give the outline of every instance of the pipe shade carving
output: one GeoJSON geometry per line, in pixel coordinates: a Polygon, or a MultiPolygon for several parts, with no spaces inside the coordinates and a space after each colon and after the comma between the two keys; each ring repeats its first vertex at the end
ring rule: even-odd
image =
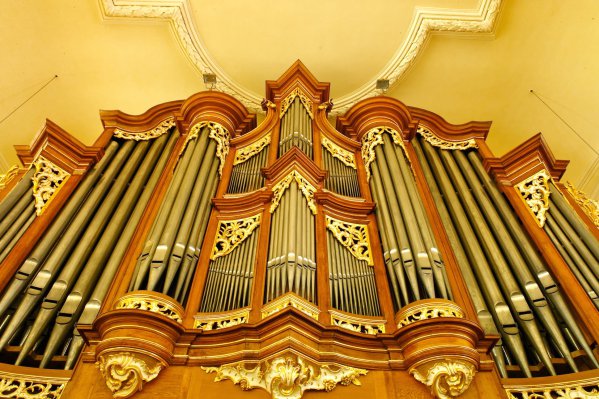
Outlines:
{"type": "Polygon", "coordinates": [[[546,219],[545,215],[549,207],[549,183],[550,177],[545,170],[541,170],[532,176],[519,183],[514,186],[517,190],[525,203],[526,203],[535,219],[540,227],[543,227],[546,219]]]}
{"type": "Polygon", "coordinates": [[[593,199],[587,196],[587,194],[577,189],[572,183],[568,182],[565,185],[565,186],[576,202],[585,213],[599,229],[599,201],[593,199]]]}
{"type": "Polygon", "coordinates": [[[367,179],[370,180],[371,173],[370,166],[375,159],[375,152],[374,150],[377,145],[383,144],[383,140],[382,135],[385,133],[389,134],[392,138],[394,143],[400,146],[405,150],[400,133],[394,129],[386,127],[377,127],[369,130],[362,138],[362,142],[361,153],[367,175],[367,179]]]}
{"type": "Polygon", "coordinates": [[[373,265],[373,262],[371,254],[370,243],[368,232],[367,225],[351,223],[339,220],[326,215],[327,228],[333,233],[335,237],[356,259],[366,261],[369,265],[373,265]]]}
{"type": "Polygon", "coordinates": [[[211,259],[214,260],[231,252],[240,244],[251,235],[254,230],[260,225],[261,213],[253,216],[237,220],[220,221],[217,230],[218,232],[215,241],[211,256],[211,259]]]}
{"type": "Polygon", "coordinates": [[[105,380],[107,386],[112,393],[115,399],[127,399],[143,389],[143,385],[155,379],[163,368],[163,365],[141,357],[140,355],[126,352],[120,353],[112,353],[104,356],[100,356],[96,364],[105,380]]]}
{"type": "Polygon", "coordinates": [[[166,133],[175,125],[174,117],[170,117],[161,122],[155,127],[149,130],[140,132],[136,132],[124,130],[125,129],[116,128],[114,132],[114,137],[123,139],[128,140],[140,141],[149,140],[157,138],[166,133]]]}
{"type": "Polygon", "coordinates": [[[289,186],[294,179],[308,202],[308,205],[313,214],[317,214],[316,205],[314,199],[314,193],[316,192],[316,188],[305,178],[298,172],[294,170],[283,178],[272,188],[273,194],[273,200],[270,209],[270,213],[274,212],[278,206],[285,191],[289,186]]]}
{"type": "Polygon", "coordinates": [[[32,163],[36,171],[33,177],[33,194],[35,201],[36,211],[37,215],[41,215],[49,203],[69,176],[69,174],[61,168],[42,156],[40,156],[32,163]]]}
{"type": "Polygon", "coordinates": [[[0,175],[0,190],[4,189],[9,182],[18,174],[19,168],[17,165],[12,165],[8,170],[6,173],[0,175]]]}
{"type": "Polygon", "coordinates": [[[447,150],[466,150],[470,148],[476,148],[478,147],[475,140],[471,139],[460,141],[452,141],[444,140],[438,137],[428,128],[424,126],[418,126],[417,133],[421,135],[427,142],[436,147],[447,150]]]}

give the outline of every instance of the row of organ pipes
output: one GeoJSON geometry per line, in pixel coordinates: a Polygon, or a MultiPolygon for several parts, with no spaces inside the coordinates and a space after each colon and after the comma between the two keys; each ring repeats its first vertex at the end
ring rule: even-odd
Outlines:
{"type": "MultiPolygon", "coordinates": [[[[290,292],[318,306],[317,274],[327,269],[331,307],[358,316],[384,317],[373,267],[350,252],[331,231],[326,231],[326,265],[317,264],[317,218],[296,178],[292,178],[272,212],[270,226],[258,226],[231,251],[199,265],[204,241],[212,242],[215,237],[205,237],[219,183],[227,181],[226,194],[236,198],[266,187],[263,169],[269,166],[269,153],[275,151],[281,156],[296,146],[313,163],[314,120],[305,103],[297,94],[280,118],[278,137],[277,149],[267,145],[231,168],[230,178],[224,180],[214,133],[223,127],[213,123],[200,123],[194,133],[182,138],[176,129],[149,141],[111,139],[101,160],[91,169],[2,293],[0,300],[0,345],[5,361],[18,365],[73,368],[84,342],[74,325],[93,323],[178,138],[185,139],[171,179],[136,261],[128,291],[156,291],[186,305],[195,275],[206,275],[198,311],[204,313],[227,312],[251,306],[257,267],[265,267],[264,304],[290,292]],[[257,264],[259,241],[265,228],[268,241],[265,266],[257,264]],[[63,363],[52,361],[56,354],[67,356],[63,363]]],[[[486,171],[476,149],[452,150],[437,148],[420,136],[404,143],[400,132],[381,126],[364,133],[362,146],[374,140],[372,159],[365,166],[379,234],[369,245],[381,243],[388,287],[395,311],[417,300],[432,298],[453,299],[444,263],[416,182],[413,163],[419,163],[484,332],[502,337],[492,353],[501,377],[551,375],[599,367],[594,353],[560,289],[508,203],[486,171]],[[409,159],[404,146],[411,145],[417,157],[409,159]]],[[[551,182],[551,202],[544,229],[595,304],[599,290],[599,244],[551,182]]],[[[30,191],[33,167],[0,204],[0,261],[36,216],[30,191]]],[[[323,147],[320,163],[327,174],[323,187],[349,200],[361,201],[366,197],[360,190],[357,169],[348,166],[323,147]]]]}

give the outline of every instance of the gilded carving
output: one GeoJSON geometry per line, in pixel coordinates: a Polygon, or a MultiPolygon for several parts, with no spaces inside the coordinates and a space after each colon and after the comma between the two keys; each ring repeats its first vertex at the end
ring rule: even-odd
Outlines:
{"type": "Polygon", "coordinates": [[[353,153],[339,146],[324,136],[322,136],[322,145],[333,157],[338,159],[344,164],[356,170],[355,158],[353,153]]]}
{"type": "Polygon", "coordinates": [[[360,386],[359,376],[367,374],[367,370],[340,365],[318,363],[304,358],[294,353],[279,355],[272,359],[259,361],[254,367],[250,365],[254,362],[241,362],[229,364],[218,367],[201,367],[208,373],[216,373],[215,382],[227,379],[241,386],[242,391],[258,388],[268,391],[273,399],[300,399],[306,391],[311,390],[332,391],[339,384],[346,386],[352,384],[360,386]]]}
{"type": "Polygon", "coordinates": [[[358,318],[345,315],[331,311],[331,324],[348,330],[364,334],[373,335],[381,334],[385,333],[385,322],[358,318]]]}
{"type": "Polygon", "coordinates": [[[457,397],[464,393],[468,388],[473,379],[476,372],[474,365],[463,361],[446,359],[442,361],[432,363],[428,363],[411,369],[410,372],[416,380],[424,384],[430,388],[433,396],[439,399],[449,399],[457,397]]]}
{"type": "Polygon", "coordinates": [[[225,160],[230,148],[230,135],[227,129],[219,123],[213,122],[199,122],[191,127],[185,141],[179,154],[181,157],[190,141],[197,138],[201,129],[208,126],[209,132],[209,137],[217,142],[216,156],[220,159],[219,174],[221,177],[225,160]]]}
{"type": "Polygon", "coordinates": [[[546,218],[546,213],[549,207],[549,193],[550,195],[549,185],[550,177],[544,169],[519,183],[514,186],[523,200],[528,206],[539,226],[543,228],[546,218]]]}
{"type": "Polygon", "coordinates": [[[413,306],[408,306],[398,313],[397,318],[397,325],[398,329],[408,325],[417,321],[442,317],[464,318],[464,314],[460,307],[450,301],[432,300],[428,300],[427,303],[420,303],[413,306]]]}
{"type": "Polygon", "coordinates": [[[263,319],[279,312],[288,307],[292,307],[318,321],[320,311],[319,311],[318,307],[300,297],[290,293],[288,293],[269,303],[263,307],[261,313],[263,319]]]}
{"type": "Polygon", "coordinates": [[[240,312],[228,313],[229,314],[207,315],[199,315],[195,317],[194,328],[198,328],[207,331],[231,327],[249,322],[249,310],[245,309],[240,312]]]}
{"type": "Polygon", "coordinates": [[[180,313],[170,304],[158,298],[151,297],[134,294],[121,297],[114,308],[117,309],[134,309],[148,311],[160,314],[169,318],[179,323],[182,323],[182,318],[180,313]]]}
{"type": "Polygon", "coordinates": [[[270,213],[273,213],[279,205],[282,197],[285,191],[290,185],[293,180],[295,180],[299,188],[304,195],[308,203],[308,205],[313,214],[317,214],[316,202],[315,204],[314,195],[316,188],[309,183],[300,173],[295,170],[293,170],[276,184],[272,187],[273,197],[270,209],[270,213]]]}
{"type": "Polygon", "coordinates": [[[599,378],[591,378],[584,380],[563,382],[556,384],[545,384],[542,386],[505,386],[508,399],[599,399],[599,378]]]}
{"type": "Polygon", "coordinates": [[[155,127],[149,130],[140,132],[134,132],[128,131],[118,128],[114,130],[114,137],[121,138],[126,140],[143,141],[154,139],[159,137],[168,132],[171,127],[175,126],[175,122],[174,117],[170,117],[161,122],[155,127]]]}
{"type": "Polygon", "coordinates": [[[36,169],[36,171],[32,179],[33,183],[33,193],[35,201],[36,212],[38,216],[41,215],[49,203],[64,183],[69,175],[68,173],[42,156],[39,156],[33,163],[36,169]]]}
{"type": "Polygon", "coordinates": [[[450,141],[444,140],[438,137],[433,133],[427,127],[423,126],[418,126],[417,132],[428,142],[432,145],[439,148],[447,150],[465,150],[471,148],[476,148],[478,147],[475,140],[471,139],[460,141],[450,141]]]}
{"type": "Polygon", "coordinates": [[[313,118],[312,105],[312,101],[301,91],[299,87],[296,87],[281,103],[280,119],[281,119],[294,101],[297,96],[300,100],[306,111],[309,115],[312,120],[313,118]]]}
{"type": "Polygon", "coordinates": [[[66,385],[66,382],[58,382],[36,381],[20,378],[0,377],[0,397],[10,399],[59,399],[66,385]]]}
{"type": "Polygon", "coordinates": [[[405,153],[405,147],[400,133],[394,129],[387,127],[377,127],[369,130],[362,138],[362,142],[361,153],[364,163],[367,175],[367,179],[369,180],[371,175],[370,169],[370,165],[375,159],[375,147],[380,144],[383,144],[382,134],[387,133],[392,137],[394,143],[402,148],[405,153]]]}
{"type": "Polygon", "coordinates": [[[599,228],[599,201],[590,198],[583,192],[574,187],[570,182],[566,182],[565,186],[568,191],[572,196],[580,207],[596,226],[599,228]]]}
{"type": "Polygon", "coordinates": [[[348,249],[353,256],[359,260],[366,261],[370,266],[374,265],[370,248],[370,242],[367,227],[367,225],[347,222],[335,219],[327,215],[326,218],[326,227],[332,232],[335,237],[344,247],[348,249]]]}
{"type": "Polygon", "coordinates": [[[233,251],[235,247],[245,240],[259,226],[261,219],[261,213],[256,214],[256,215],[236,220],[219,221],[217,229],[217,234],[210,259],[214,260],[220,257],[228,254],[233,251]]]}
{"type": "Polygon", "coordinates": [[[159,363],[149,365],[146,361],[136,354],[128,352],[121,352],[119,353],[113,353],[98,357],[96,364],[105,380],[107,386],[112,393],[114,398],[122,399],[129,398],[137,392],[143,390],[143,384],[152,381],[157,377],[163,366],[159,363]]]}
{"type": "Polygon", "coordinates": [[[9,169],[5,174],[0,175],[0,190],[4,189],[9,182],[17,175],[19,171],[19,167],[16,165],[12,165],[9,169]]]}
{"type": "Polygon", "coordinates": [[[263,137],[244,147],[237,149],[235,153],[234,165],[241,164],[262,151],[266,146],[270,144],[271,140],[271,134],[269,133],[263,137]]]}

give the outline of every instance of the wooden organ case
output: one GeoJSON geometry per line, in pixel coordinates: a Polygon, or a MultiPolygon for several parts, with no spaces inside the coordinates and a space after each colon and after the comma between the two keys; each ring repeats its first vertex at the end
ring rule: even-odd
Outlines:
{"type": "Polygon", "coordinates": [[[0,397],[13,398],[258,398],[332,398],[353,395],[368,398],[575,398],[598,397],[599,283],[599,212],[597,204],[560,180],[568,162],[556,160],[539,134],[500,158],[494,156],[485,142],[490,123],[449,124],[437,115],[384,96],[363,100],[338,119],[336,129],[329,122],[329,85],[318,82],[299,60],[279,80],[266,82],[265,117],[261,124],[235,99],[219,92],[201,92],[185,100],[157,105],[138,117],[111,110],[100,113],[105,130],[93,147],[84,146],[49,120],[32,146],[16,146],[24,167],[12,169],[2,178],[0,196],[0,397]]]}

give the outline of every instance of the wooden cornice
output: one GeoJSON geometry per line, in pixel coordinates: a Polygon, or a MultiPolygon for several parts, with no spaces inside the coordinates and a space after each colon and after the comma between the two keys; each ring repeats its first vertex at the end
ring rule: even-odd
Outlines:
{"type": "Polygon", "coordinates": [[[283,74],[280,78],[274,81],[270,80],[266,81],[266,98],[271,101],[278,103],[299,84],[306,91],[305,94],[311,96],[316,103],[323,103],[329,101],[330,84],[319,82],[300,60],[297,60],[283,74]]]}
{"type": "Polygon", "coordinates": [[[255,128],[256,124],[256,118],[255,114],[249,113],[242,103],[233,97],[224,93],[212,91],[195,93],[182,103],[180,110],[177,114],[177,126],[179,131],[186,134],[191,125],[199,122],[206,121],[216,122],[224,126],[230,133],[232,138],[239,136],[255,128]]]}
{"type": "Polygon", "coordinates": [[[565,171],[569,161],[565,160],[556,160],[541,133],[538,133],[510,151],[503,156],[498,158],[488,158],[483,161],[486,168],[494,177],[496,181],[504,185],[512,186],[533,175],[542,169],[546,170],[554,180],[558,181],[565,171]]]}
{"type": "Polygon", "coordinates": [[[85,145],[53,122],[47,119],[45,125],[35,138],[31,145],[15,145],[17,155],[22,163],[26,166],[31,164],[35,159],[41,155],[63,169],[70,174],[81,174],[87,170],[91,165],[99,160],[103,154],[103,147],[90,147],[85,145]]]}
{"type": "Polygon", "coordinates": [[[382,96],[364,99],[355,105],[343,116],[337,119],[337,130],[354,140],[359,141],[364,134],[372,128],[381,127],[388,127],[397,130],[405,140],[409,137],[412,137],[417,127],[417,120],[413,118],[408,107],[400,101],[390,97],[382,96]]]}
{"type": "Polygon", "coordinates": [[[314,183],[321,183],[327,175],[327,172],[322,170],[297,147],[294,147],[288,151],[273,164],[269,167],[262,170],[264,176],[272,182],[276,182],[279,178],[283,177],[289,172],[294,169],[298,170],[306,178],[313,180],[314,183]]]}
{"type": "Polygon", "coordinates": [[[345,149],[353,152],[360,149],[361,147],[360,143],[347,137],[339,132],[331,125],[326,116],[326,113],[324,109],[323,110],[319,109],[316,114],[315,121],[318,128],[328,137],[338,145],[345,149]]]}
{"type": "Polygon", "coordinates": [[[100,118],[105,129],[112,128],[118,128],[130,132],[143,132],[151,129],[164,120],[170,117],[174,117],[175,113],[180,110],[184,100],[176,100],[157,105],[138,115],[131,115],[118,110],[100,110],[100,118]]]}
{"type": "Polygon", "coordinates": [[[222,215],[226,214],[226,217],[244,217],[255,214],[259,210],[263,208],[265,204],[271,200],[273,193],[265,188],[262,188],[248,194],[238,195],[229,195],[223,198],[214,198],[212,201],[215,207],[220,213],[222,215]]]}
{"type": "Polygon", "coordinates": [[[277,114],[276,110],[272,108],[267,108],[267,112],[266,117],[256,128],[242,135],[237,137],[231,141],[231,145],[237,148],[243,147],[250,144],[255,141],[259,139],[272,130],[276,125],[278,121],[277,114]]]}
{"type": "Polygon", "coordinates": [[[326,213],[336,218],[353,223],[361,223],[363,224],[369,222],[367,217],[374,209],[375,203],[363,200],[353,200],[339,195],[327,190],[323,190],[315,193],[315,199],[317,203],[322,204],[326,213]]]}
{"type": "MultiPolygon", "coordinates": [[[[462,124],[452,124],[448,122],[443,118],[435,113],[424,109],[408,106],[409,111],[412,117],[419,120],[420,123],[431,129],[436,136],[444,140],[451,141],[463,141],[471,139],[479,139],[486,140],[492,122],[488,121],[473,121],[462,124]]],[[[407,137],[408,141],[414,137],[407,137]]]]}

